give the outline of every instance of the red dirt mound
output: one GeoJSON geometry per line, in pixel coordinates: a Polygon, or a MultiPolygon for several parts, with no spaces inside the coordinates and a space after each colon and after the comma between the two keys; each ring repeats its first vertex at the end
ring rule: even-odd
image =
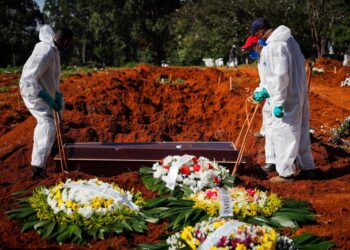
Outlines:
{"type": "MultiPolygon", "coordinates": [[[[67,140],[73,142],[99,141],[104,142],[188,141],[235,141],[245,118],[245,100],[259,83],[257,69],[253,66],[243,66],[237,70],[224,68],[170,67],[162,68],[139,64],[137,68],[116,70],[108,69],[90,74],[77,74],[63,80],[62,89],[66,98],[64,128],[67,140]]],[[[311,126],[315,131],[312,140],[312,149],[316,164],[319,168],[317,180],[308,180],[301,177],[292,184],[271,184],[266,174],[258,169],[264,162],[264,140],[255,138],[252,134],[260,129],[261,115],[260,109],[248,139],[248,146],[245,155],[249,161],[246,168],[240,170],[239,175],[244,182],[253,186],[268,188],[282,196],[309,201],[318,214],[316,225],[304,226],[296,232],[306,231],[327,237],[336,243],[338,249],[350,249],[350,185],[350,155],[341,149],[328,144],[330,129],[338,126],[350,112],[350,87],[340,87],[340,83],[350,71],[336,62],[323,59],[315,63],[316,67],[325,67],[325,73],[312,75],[310,94],[311,126]],[[338,67],[334,75],[334,66],[338,67]]],[[[44,181],[30,181],[30,160],[33,130],[36,121],[28,114],[23,104],[18,108],[18,87],[13,87],[12,92],[0,94],[0,103],[5,105],[0,107],[1,122],[0,127],[0,174],[1,213],[0,248],[78,248],[69,244],[58,245],[49,241],[43,240],[33,232],[20,233],[20,225],[15,221],[8,221],[3,213],[11,207],[11,194],[16,191],[33,188],[42,184],[51,185],[67,177],[60,173],[56,173],[51,160],[48,168],[50,177],[44,181]],[[19,119],[5,118],[11,116],[16,117],[18,113],[23,116],[19,119]]],[[[104,240],[90,243],[94,249],[129,249],[132,244],[155,240],[165,225],[151,225],[149,235],[135,235],[114,236],[104,240]]],[[[127,173],[122,175],[102,180],[117,182],[122,188],[141,190],[147,198],[155,196],[144,187],[136,173],[127,173]]],[[[93,178],[83,173],[68,173],[70,178],[93,178]]],[[[18,79],[17,75],[9,77],[9,82],[18,79]]],[[[0,82],[2,86],[7,84],[5,80],[0,82]]]]}

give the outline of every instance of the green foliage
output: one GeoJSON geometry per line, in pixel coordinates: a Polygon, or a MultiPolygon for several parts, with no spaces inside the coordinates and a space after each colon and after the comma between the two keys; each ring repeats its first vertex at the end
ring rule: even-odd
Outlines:
{"type": "Polygon", "coordinates": [[[350,117],[348,117],[344,119],[344,120],[340,125],[338,128],[335,128],[331,131],[333,135],[330,139],[330,142],[337,145],[343,145],[345,150],[350,150],[350,144],[349,140],[350,136],[350,117]]]}
{"type": "MultiPolygon", "coordinates": [[[[165,197],[161,198],[157,198],[146,201],[145,213],[151,216],[161,219],[168,219],[169,223],[168,228],[172,230],[180,230],[187,225],[193,225],[203,220],[207,220],[209,216],[203,209],[197,208],[193,208],[194,204],[194,201],[180,198],[170,197],[165,197]]],[[[307,202],[292,200],[284,200],[282,208],[275,212],[270,217],[266,217],[259,215],[252,217],[248,217],[244,218],[235,216],[233,218],[239,219],[239,220],[258,225],[266,225],[278,228],[288,227],[293,228],[299,227],[299,224],[304,224],[316,221],[315,220],[315,214],[307,202]]]]}
{"type": "Polygon", "coordinates": [[[12,73],[20,73],[22,69],[21,67],[17,67],[9,66],[5,68],[0,68],[0,72],[1,74],[12,73]]]}
{"type": "MultiPolygon", "coordinates": [[[[324,54],[328,43],[334,44],[336,53],[343,53],[347,51],[349,46],[349,25],[350,19],[347,15],[350,9],[349,5],[346,0],[323,1],[309,0],[294,1],[282,0],[269,0],[251,1],[241,0],[231,1],[209,0],[184,1],[180,0],[128,0],[124,1],[108,0],[103,1],[93,0],[89,1],[77,0],[45,0],[44,13],[40,13],[38,7],[33,0],[19,1],[20,0],[0,1],[1,20],[0,27],[2,34],[0,41],[0,52],[1,60],[0,67],[5,67],[9,65],[22,65],[31,53],[34,45],[38,41],[37,22],[41,23],[44,15],[46,23],[52,25],[54,29],[64,26],[70,27],[75,33],[74,46],[68,55],[62,55],[62,63],[70,65],[121,66],[131,63],[149,63],[159,65],[163,61],[175,65],[203,65],[202,59],[207,57],[214,58],[223,58],[227,61],[230,48],[234,45],[241,46],[250,32],[251,22],[257,17],[262,16],[269,20],[273,28],[282,24],[291,28],[293,35],[299,43],[303,52],[306,57],[324,54]]],[[[244,61],[245,56],[238,48],[236,54],[240,62],[244,61]]]]}
{"type": "Polygon", "coordinates": [[[181,79],[182,78],[177,78],[177,79],[173,81],[167,78],[158,78],[157,81],[158,83],[163,84],[181,84],[185,83],[185,80],[181,79]]]}
{"type": "Polygon", "coordinates": [[[37,5],[31,0],[12,0],[10,1],[0,1],[0,30],[1,34],[0,39],[0,67],[5,67],[9,65],[15,66],[22,65],[30,54],[33,47],[37,40],[36,25],[42,18],[42,16],[37,5]]]}
{"type": "Polygon", "coordinates": [[[169,19],[168,15],[180,6],[180,0],[162,0],[140,1],[133,0],[121,1],[108,0],[104,1],[99,1],[95,0],[89,1],[78,0],[74,1],[62,0],[64,1],[46,0],[44,8],[47,22],[62,26],[64,25],[70,27],[76,35],[75,44],[71,59],[67,63],[85,64],[89,62],[96,62],[100,65],[110,65],[121,66],[129,62],[160,63],[164,58],[164,47],[169,37],[169,19]]]}
{"type": "Polygon", "coordinates": [[[198,1],[187,1],[180,11],[174,14],[172,21],[173,22],[171,31],[174,38],[171,43],[169,43],[167,60],[172,64],[183,65],[198,65],[202,64],[202,58],[209,57],[214,58],[225,57],[233,44],[241,44],[241,41],[245,39],[246,34],[239,39],[239,33],[249,24],[243,25],[239,24],[241,20],[236,15],[236,10],[234,4],[230,1],[223,1],[217,0],[213,1],[203,0],[198,1]]]}
{"type": "Polygon", "coordinates": [[[333,31],[332,36],[334,41],[334,45],[337,51],[342,53],[346,52],[349,53],[350,51],[349,49],[350,45],[350,16],[348,15],[343,18],[341,23],[338,25],[336,25],[333,31]]]}
{"type": "Polygon", "coordinates": [[[323,237],[319,237],[309,233],[303,233],[303,234],[293,237],[292,239],[297,248],[301,250],[322,250],[322,249],[326,250],[330,249],[335,246],[337,246],[332,242],[328,241],[323,237]]]}
{"type": "Polygon", "coordinates": [[[61,77],[64,78],[79,74],[86,74],[95,72],[97,69],[98,68],[86,67],[77,67],[67,66],[69,67],[64,67],[62,68],[61,77]]]}

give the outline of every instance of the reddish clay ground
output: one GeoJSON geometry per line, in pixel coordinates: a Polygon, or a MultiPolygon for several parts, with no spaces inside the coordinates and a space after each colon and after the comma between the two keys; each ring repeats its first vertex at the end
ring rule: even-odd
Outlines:
{"type": "MultiPolygon", "coordinates": [[[[160,68],[141,65],[133,69],[100,71],[89,74],[78,74],[65,79],[62,86],[66,101],[64,129],[68,141],[81,142],[93,141],[112,142],[184,141],[232,141],[237,137],[245,117],[244,101],[259,83],[257,71],[253,66],[240,67],[239,70],[230,69],[176,68],[160,68]],[[159,83],[161,78],[176,82],[177,78],[185,81],[180,84],[159,83]],[[233,91],[228,90],[231,75],[233,91]]],[[[268,180],[269,176],[258,169],[264,162],[264,140],[255,138],[252,134],[260,129],[261,115],[259,111],[248,139],[248,146],[245,155],[248,161],[247,166],[239,172],[240,178],[247,184],[269,189],[282,196],[309,201],[318,214],[317,224],[304,226],[295,233],[308,232],[327,237],[338,245],[335,249],[350,249],[350,154],[328,143],[331,128],[336,127],[350,114],[350,87],[340,87],[340,83],[350,72],[350,68],[343,68],[340,63],[324,59],[318,61],[316,66],[324,68],[326,73],[313,75],[310,94],[311,126],[316,131],[312,139],[313,156],[318,167],[318,177],[311,181],[300,176],[294,183],[282,184],[271,184],[268,180]],[[335,65],[338,73],[333,74],[335,65]]],[[[43,181],[31,181],[30,161],[33,129],[36,121],[29,114],[23,104],[18,105],[18,88],[14,83],[19,75],[0,75],[0,86],[10,86],[10,91],[0,94],[0,165],[0,192],[1,196],[0,209],[0,248],[59,248],[63,249],[78,248],[78,246],[69,244],[58,245],[42,239],[33,232],[20,233],[22,227],[15,221],[5,219],[4,212],[11,208],[11,194],[16,191],[33,188],[39,185],[51,185],[67,176],[57,173],[51,160],[48,168],[50,177],[43,181]]],[[[130,249],[131,245],[156,239],[164,225],[151,225],[149,235],[128,235],[116,236],[90,243],[94,249],[130,249]]],[[[136,173],[126,173],[118,176],[101,179],[116,182],[123,188],[141,190],[147,199],[155,195],[145,189],[136,173]]],[[[69,173],[70,178],[92,178],[88,175],[69,173]]]]}

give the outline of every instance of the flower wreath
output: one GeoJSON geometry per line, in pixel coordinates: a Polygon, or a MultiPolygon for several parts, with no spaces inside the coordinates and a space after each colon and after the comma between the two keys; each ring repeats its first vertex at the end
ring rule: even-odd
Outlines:
{"type": "Polygon", "coordinates": [[[140,244],[139,247],[143,249],[172,250],[184,249],[201,250],[245,250],[249,249],[260,250],[284,250],[311,249],[315,250],[328,249],[335,245],[327,241],[323,238],[309,234],[303,234],[293,238],[289,238],[280,234],[273,228],[266,226],[253,225],[236,220],[220,218],[210,218],[206,221],[202,221],[192,226],[185,226],[182,230],[167,237],[166,241],[162,241],[154,244],[140,244]]]}
{"type": "Polygon", "coordinates": [[[148,229],[145,224],[147,218],[139,211],[144,203],[140,192],[135,194],[131,192],[123,190],[113,183],[109,184],[96,179],[72,181],[70,178],[65,183],[61,182],[53,187],[48,188],[41,186],[34,189],[31,196],[17,199],[17,204],[19,208],[11,210],[7,212],[10,218],[20,219],[23,223],[22,232],[26,230],[33,229],[44,238],[50,239],[54,239],[58,242],[70,241],[85,244],[90,237],[97,237],[103,239],[105,234],[115,233],[119,234],[125,231],[146,232],[148,229]]]}
{"type": "Polygon", "coordinates": [[[307,202],[281,199],[275,194],[255,189],[240,187],[234,187],[226,189],[217,187],[195,193],[183,198],[173,197],[159,197],[146,201],[145,208],[145,213],[149,216],[153,216],[162,219],[169,219],[168,229],[179,230],[187,225],[192,225],[200,221],[208,219],[210,217],[228,217],[235,218],[255,224],[268,225],[279,228],[284,227],[289,227],[294,228],[299,227],[299,223],[311,222],[315,222],[315,214],[307,202]]]}
{"type": "Polygon", "coordinates": [[[235,178],[229,175],[228,169],[204,157],[197,157],[190,155],[176,156],[168,156],[154,164],[152,168],[146,167],[141,168],[140,172],[142,180],[148,189],[152,191],[157,191],[159,195],[167,193],[171,193],[176,196],[185,194],[186,195],[208,188],[220,186],[232,186],[235,178]]]}

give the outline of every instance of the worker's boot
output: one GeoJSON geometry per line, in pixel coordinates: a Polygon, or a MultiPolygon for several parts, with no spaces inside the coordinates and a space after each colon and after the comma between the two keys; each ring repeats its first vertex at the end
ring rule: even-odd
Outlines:
{"type": "Polygon", "coordinates": [[[293,182],[295,180],[294,176],[286,177],[278,176],[274,176],[276,177],[271,177],[269,180],[270,182],[275,183],[284,183],[293,182]]]}
{"type": "Polygon", "coordinates": [[[34,166],[32,166],[32,179],[35,180],[43,179],[48,177],[48,174],[47,176],[45,168],[38,167],[34,166]]]}
{"type": "Polygon", "coordinates": [[[276,171],[276,165],[272,163],[266,163],[268,164],[264,164],[266,165],[262,167],[262,171],[263,170],[266,172],[271,172],[276,171]]]}
{"type": "Polygon", "coordinates": [[[263,138],[266,137],[262,134],[261,133],[259,130],[258,132],[254,133],[254,136],[257,138],[263,138]]]}

